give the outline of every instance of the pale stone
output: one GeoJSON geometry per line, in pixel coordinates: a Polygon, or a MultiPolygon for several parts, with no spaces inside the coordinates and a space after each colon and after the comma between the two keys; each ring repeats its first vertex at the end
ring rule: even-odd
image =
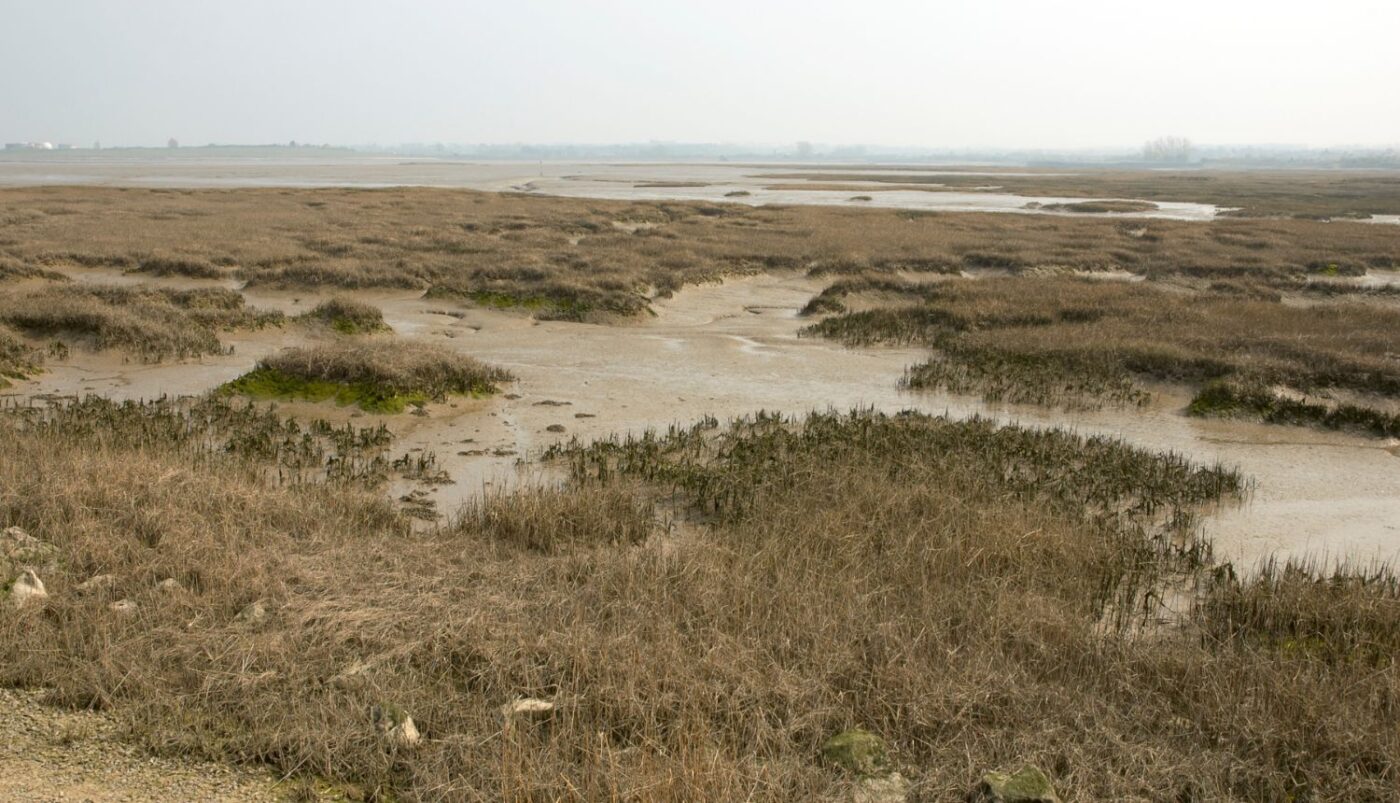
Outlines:
{"type": "Polygon", "coordinates": [[[26,569],[13,583],[10,589],[10,602],[14,607],[19,608],[35,603],[41,603],[48,595],[44,584],[34,571],[26,569]]]}
{"type": "Polygon", "coordinates": [[[122,599],[111,603],[108,607],[111,611],[123,616],[133,616],[137,611],[139,606],[134,601],[127,599],[122,599]]]}
{"type": "Polygon", "coordinates": [[[410,748],[417,745],[421,740],[421,735],[412,718],[402,709],[395,705],[388,703],[374,706],[371,712],[372,719],[382,738],[391,746],[397,748],[410,748]]]}

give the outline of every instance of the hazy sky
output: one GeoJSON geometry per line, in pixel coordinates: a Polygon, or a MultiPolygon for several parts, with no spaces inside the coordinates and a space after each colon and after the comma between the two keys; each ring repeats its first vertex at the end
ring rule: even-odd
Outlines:
{"type": "Polygon", "coordinates": [[[0,0],[0,139],[159,145],[172,135],[186,144],[287,142],[632,142],[649,140],[858,143],[946,147],[1086,147],[1135,145],[1160,134],[1181,134],[1201,143],[1393,144],[1400,141],[1400,3],[1347,0],[1073,1],[967,0],[956,2],[729,0],[514,0],[498,2],[324,0],[0,0]]]}

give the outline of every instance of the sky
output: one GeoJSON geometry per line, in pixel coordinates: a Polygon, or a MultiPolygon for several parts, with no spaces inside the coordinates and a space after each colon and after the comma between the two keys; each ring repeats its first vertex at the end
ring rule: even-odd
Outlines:
{"type": "Polygon", "coordinates": [[[0,0],[0,140],[138,145],[228,143],[627,143],[648,141],[859,144],[945,148],[1110,148],[1173,133],[1203,144],[1392,145],[1400,142],[1400,2],[1231,0],[1157,2],[1022,0],[795,2],[784,0],[512,0],[505,2],[321,0],[0,0]]]}

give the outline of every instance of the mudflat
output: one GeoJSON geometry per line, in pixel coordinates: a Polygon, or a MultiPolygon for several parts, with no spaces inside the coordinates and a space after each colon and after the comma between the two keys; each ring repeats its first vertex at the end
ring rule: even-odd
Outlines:
{"type": "MultiPolygon", "coordinates": [[[[1030,761],[1076,799],[1130,797],[1163,790],[1187,798],[1382,797],[1395,789],[1400,589],[1390,567],[1400,550],[1400,240],[1390,226],[1318,217],[1318,195],[1299,192],[1298,205],[1188,221],[1110,210],[1013,215],[703,200],[546,196],[537,186],[506,194],[442,188],[17,187],[0,190],[1,524],[6,530],[3,683],[41,690],[50,705],[102,709],[135,749],[274,770],[280,795],[443,799],[600,797],[805,799],[868,792],[870,773],[832,759],[831,740],[856,728],[879,742],[880,773],[922,800],[962,795],[989,768],[1030,761]]],[[[1278,199],[1276,177],[1224,180],[1196,200],[1176,198],[1146,177],[1030,174],[994,177],[1064,195],[1230,206],[1226,195],[1278,199]]],[[[736,191],[715,173],[630,172],[628,191],[736,191]]]]}

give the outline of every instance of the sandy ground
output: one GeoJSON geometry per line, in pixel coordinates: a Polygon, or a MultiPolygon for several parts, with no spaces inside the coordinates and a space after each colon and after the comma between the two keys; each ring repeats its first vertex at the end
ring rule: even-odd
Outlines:
{"type": "Polygon", "coordinates": [[[52,801],[103,803],[144,803],[148,801],[198,801],[210,803],[269,803],[286,800],[286,789],[270,774],[218,764],[154,758],[121,741],[114,721],[93,712],[64,712],[42,704],[37,693],[0,689],[0,800],[45,803],[52,801]]]}

